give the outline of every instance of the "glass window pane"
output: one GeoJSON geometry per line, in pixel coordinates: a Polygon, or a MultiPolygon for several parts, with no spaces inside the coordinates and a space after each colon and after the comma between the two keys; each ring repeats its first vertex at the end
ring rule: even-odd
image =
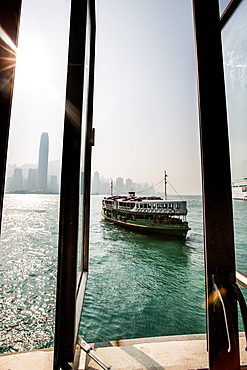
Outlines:
{"type": "Polygon", "coordinates": [[[247,16],[247,1],[243,0],[238,8],[224,28],[222,32],[226,88],[230,145],[232,180],[233,184],[232,188],[233,198],[238,200],[233,200],[234,218],[235,240],[237,255],[237,269],[246,274],[247,268],[243,262],[246,248],[247,233],[243,221],[245,217],[245,203],[237,201],[241,199],[247,199],[246,194],[247,178],[247,153],[246,149],[247,139],[247,123],[246,119],[247,115],[247,26],[246,22],[247,16]]]}
{"type": "Polygon", "coordinates": [[[231,151],[232,173],[232,179],[235,180],[244,176],[247,176],[247,155],[246,150],[247,128],[246,122],[247,110],[247,79],[246,75],[247,67],[247,29],[246,25],[247,7],[247,1],[245,0],[242,3],[222,32],[223,41],[224,61],[226,86],[230,141],[231,151]]]}
{"type": "Polygon", "coordinates": [[[60,173],[63,131],[67,65],[70,1],[62,1],[38,2],[23,0],[22,6],[12,107],[5,190],[3,218],[2,233],[0,241],[1,253],[1,274],[2,310],[1,333],[3,339],[0,352],[24,351],[52,346],[54,338],[54,327],[58,233],[60,173]]]}
{"type": "Polygon", "coordinates": [[[222,16],[222,14],[230,2],[230,0],[221,0],[219,1],[220,9],[220,13],[222,16]]]}
{"type": "Polygon", "coordinates": [[[77,268],[77,282],[80,278],[81,274],[83,271],[83,251],[84,247],[83,232],[84,206],[84,176],[86,163],[85,162],[86,138],[88,119],[88,107],[89,85],[89,74],[90,52],[90,30],[91,26],[89,13],[89,9],[87,9],[87,18],[86,41],[85,59],[84,70],[84,75],[83,98],[82,122],[81,133],[81,158],[80,181],[79,208],[79,218],[78,241],[77,268]]]}

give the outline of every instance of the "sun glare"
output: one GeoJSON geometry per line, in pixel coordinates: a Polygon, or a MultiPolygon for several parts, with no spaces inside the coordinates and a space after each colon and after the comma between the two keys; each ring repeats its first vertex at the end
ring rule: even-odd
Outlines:
{"type": "Polygon", "coordinates": [[[16,67],[16,82],[21,84],[21,88],[26,88],[30,90],[41,89],[39,88],[44,87],[49,78],[49,72],[50,74],[48,56],[45,48],[41,41],[32,37],[28,39],[20,39],[17,52],[16,67]]]}
{"type": "Polygon", "coordinates": [[[10,48],[14,54],[15,54],[15,53],[17,49],[15,45],[11,39],[1,26],[0,27],[0,39],[2,39],[10,48]]]}

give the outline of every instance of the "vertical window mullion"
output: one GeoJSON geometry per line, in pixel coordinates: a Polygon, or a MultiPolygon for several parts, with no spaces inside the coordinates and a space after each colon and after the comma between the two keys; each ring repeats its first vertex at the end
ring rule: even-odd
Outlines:
{"type": "Polygon", "coordinates": [[[54,359],[54,370],[64,366],[69,362],[73,362],[74,352],[76,298],[77,280],[77,254],[78,232],[80,168],[81,138],[81,129],[84,75],[85,48],[87,1],[72,0],[71,5],[70,30],[66,99],[66,108],[65,115],[62,166],[60,205],[59,243],[58,258],[57,293],[54,359]]]}
{"type": "Polygon", "coordinates": [[[231,363],[231,369],[239,368],[238,322],[236,302],[232,293],[231,283],[235,281],[235,260],[233,227],[230,165],[225,90],[221,38],[221,31],[218,0],[207,1],[193,0],[197,63],[200,126],[201,152],[203,187],[204,224],[205,262],[207,304],[207,327],[209,358],[210,369],[224,369],[224,363],[231,363]],[[227,312],[228,328],[230,335],[230,340],[228,340],[226,324],[222,305],[217,308],[212,299],[216,285],[224,294],[224,299],[230,303],[227,312]]]}

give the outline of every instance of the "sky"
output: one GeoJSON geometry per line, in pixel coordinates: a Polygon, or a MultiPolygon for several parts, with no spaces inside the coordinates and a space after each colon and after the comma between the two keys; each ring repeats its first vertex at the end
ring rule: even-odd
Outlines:
{"type": "MultiPolygon", "coordinates": [[[[161,181],[166,169],[169,181],[179,194],[201,194],[199,135],[193,20],[191,0],[96,0],[97,18],[94,111],[95,145],[93,149],[92,172],[97,171],[106,178],[130,178],[135,182],[156,184],[161,181]]],[[[66,0],[23,0],[12,111],[8,163],[12,164],[37,163],[40,137],[43,132],[48,132],[50,142],[49,161],[61,159],[63,130],[69,26],[70,2],[66,0]]],[[[220,5],[222,10],[228,2],[221,0],[220,5]]]]}

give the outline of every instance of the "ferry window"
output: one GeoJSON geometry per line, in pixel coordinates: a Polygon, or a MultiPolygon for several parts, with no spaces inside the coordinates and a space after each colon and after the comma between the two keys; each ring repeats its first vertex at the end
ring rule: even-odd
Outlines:
{"type": "Polygon", "coordinates": [[[176,203],[176,209],[180,209],[180,203],[176,203]]]}
{"type": "Polygon", "coordinates": [[[138,214],[137,213],[136,218],[141,219],[145,219],[145,216],[142,214],[138,214]]]}

